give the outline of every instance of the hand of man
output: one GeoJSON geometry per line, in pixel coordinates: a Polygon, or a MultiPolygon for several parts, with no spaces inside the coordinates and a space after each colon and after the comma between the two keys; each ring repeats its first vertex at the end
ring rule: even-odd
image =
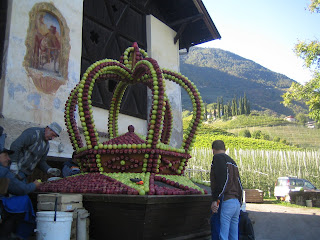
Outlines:
{"type": "Polygon", "coordinates": [[[19,168],[17,163],[16,162],[12,162],[10,166],[10,171],[15,174],[18,174],[19,172],[19,168]]]}
{"type": "Polygon", "coordinates": [[[38,189],[42,183],[43,182],[38,181],[40,180],[36,180],[33,182],[36,186],[36,189],[38,189]]]}
{"type": "Polygon", "coordinates": [[[219,206],[217,202],[218,201],[213,201],[211,205],[211,209],[213,213],[216,213],[218,210],[219,206]]]}
{"type": "Polygon", "coordinates": [[[61,172],[58,168],[49,168],[47,172],[49,174],[55,176],[60,176],[61,172]]]}

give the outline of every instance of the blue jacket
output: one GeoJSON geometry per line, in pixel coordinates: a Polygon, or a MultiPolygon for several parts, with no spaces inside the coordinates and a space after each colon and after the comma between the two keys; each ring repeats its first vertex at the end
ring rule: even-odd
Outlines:
{"type": "Polygon", "coordinates": [[[66,177],[71,176],[77,174],[81,173],[80,172],[80,170],[78,164],[74,163],[72,159],[71,159],[67,161],[63,164],[62,174],[63,172],[63,177],[66,177]]]}
{"type": "Polygon", "coordinates": [[[13,173],[9,170],[9,168],[2,166],[1,162],[0,165],[0,178],[6,178],[10,179],[8,190],[8,193],[15,195],[25,195],[35,191],[36,187],[34,183],[26,183],[21,181],[17,179],[13,173]]]}
{"type": "Polygon", "coordinates": [[[24,174],[28,176],[32,174],[34,170],[37,165],[43,172],[47,172],[50,167],[46,162],[46,158],[49,150],[49,142],[45,140],[44,136],[45,134],[45,128],[32,127],[34,128],[29,128],[22,132],[22,133],[11,145],[10,149],[15,152],[10,156],[12,162],[17,162],[19,168],[24,174]]]}

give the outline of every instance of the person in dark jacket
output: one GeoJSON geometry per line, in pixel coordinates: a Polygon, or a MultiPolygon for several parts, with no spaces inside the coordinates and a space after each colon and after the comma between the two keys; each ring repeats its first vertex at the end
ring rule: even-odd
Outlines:
{"type": "Polygon", "coordinates": [[[240,209],[242,202],[242,187],[240,178],[238,168],[236,164],[232,158],[225,153],[226,150],[224,142],[220,140],[217,140],[212,143],[213,156],[214,155],[211,167],[211,171],[210,175],[212,196],[212,200],[211,209],[213,213],[217,212],[219,208],[219,200],[224,199],[221,205],[220,220],[220,229],[219,238],[222,240],[238,240],[238,227],[239,221],[240,209]]]}
{"type": "Polygon", "coordinates": [[[54,176],[59,176],[62,172],[56,168],[52,168],[47,164],[46,159],[47,155],[49,151],[49,141],[59,136],[62,129],[58,123],[54,122],[45,128],[41,128],[35,127],[26,129],[11,145],[10,149],[14,151],[14,153],[11,158],[12,162],[10,169],[13,173],[18,174],[18,177],[26,181],[27,177],[31,175],[37,166],[44,172],[54,176]]]}
{"type": "Polygon", "coordinates": [[[77,165],[76,159],[72,157],[73,158],[69,160],[64,163],[63,166],[62,173],[64,178],[65,177],[71,176],[77,174],[81,173],[80,172],[80,169],[78,163],[77,165]]]}
{"type": "MultiPolygon", "coordinates": [[[[9,155],[13,153],[13,151],[3,148],[0,152],[0,178],[5,178],[9,179],[9,183],[7,192],[12,195],[26,195],[30,193],[35,191],[40,185],[41,183],[37,180],[31,183],[26,183],[17,179],[13,173],[9,170],[10,157],[9,155]]],[[[4,197],[2,196],[0,195],[0,197],[4,197]]]]}
{"type": "Polygon", "coordinates": [[[0,239],[9,239],[9,234],[13,234],[14,232],[23,239],[27,239],[34,229],[35,217],[31,201],[27,194],[28,194],[36,190],[42,183],[36,180],[32,183],[26,183],[17,179],[15,175],[9,170],[10,159],[9,155],[13,153],[13,151],[3,148],[0,151],[0,179],[6,179],[6,181],[2,181],[2,183],[6,183],[8,186],[0,186],[1,189],[4,189],[3,194],[4,195],[0,195],[1,217],[3,221],[0,226],[0,239]]]}

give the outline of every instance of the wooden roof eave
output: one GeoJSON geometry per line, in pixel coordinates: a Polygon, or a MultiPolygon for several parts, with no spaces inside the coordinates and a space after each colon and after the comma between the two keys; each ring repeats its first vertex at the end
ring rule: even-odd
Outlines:
{"type": "MultiPolygon", "coordinates": [[[[189,24],[202,20],[205,24],[212,37],[212,39],[210,40],[220,39],[221,37],[211,18],[202,2],[202,0],[193,0],[194,4],[198,10],[199,14],[172,22],[167,25],[171,27],[172,28],[176,26],[180,26],[175,37],[174,38],[174,44],[178,41],[189,24]]],[[[188,49],[191,45],[187,48],[188,51],[188,49]]],[[[196,44],[200,44],[200,41],[199,43],[196,44]]]]}
{"type": "Polygon", "coordinates": [[[193,0],[193,1],[199,12],[199,13],[203,14],[203,19],[205,23],[213,38],[213,40],[217,39],[221,39],[221,37],[215,25],[212,20],[203,3],[202,0],[193,0]]]}

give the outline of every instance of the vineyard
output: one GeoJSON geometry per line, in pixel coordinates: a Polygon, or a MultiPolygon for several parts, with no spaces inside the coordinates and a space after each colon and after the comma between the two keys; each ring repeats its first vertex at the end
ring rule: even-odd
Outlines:
{"type": "MultiPolygon", "coordinates": [[[[269,135],[271,139],[272,138],[278,137],[287,141],[287,142],[302,148],[314,149],[318,149],[320,145],[320,129],[310,129],[300,125],[295,125],[289,124],[291,125],[283,126],[261,127],[262,126],[250,127],[246,127],[245,129],[249,130],[251,133],[258,130],[269,135]]],[[[231,128],[227,131],[233,133],[237,135],[243,128],[231,128]]]]}
{"type": "MultiPolygon", "coordinates": [[[[231,156],[238,165],[242,181],[243,187],[253,189],[260,189],[264,191],[265,195],[269,196],[273,195],[274,186],[277,178],[281,176],[294,176],[307,179],[313,183],[316,187],[320,187],[320,167],[319,165],[320,151],[305,151],[283,150],[257,150],[249,149],[245,150],[241,149],[228,149],[227,154],[231,156]]],[[[191,169],[196,170],[188,173],[191,178],[208,182],[210,179],[210,169],[213,155],[211,148],[195,148],[191,154],[193,157],[189,160],[188,167],[191,169]]]]}
{"type": "Polygon", "coordinates": [[[204,134],[198,134],[195,141],[194,146],[196,148],[211,148],[211,145],[214,140],[220,140],[224,141],[227,147],[231,149],[251,149],[284,150],[298,150],[298,148],[294,146],[287,145],[282,143],[271,141],[261,139],[257,139],[242,137],[231,136],[221,135],[217,134],[217,135],[211,133],[208,133],[204,134]]]}
{"type": "Polygon", "coordinates": [[[291,125],[295,125],[291,123],[282,119],[276,117],[263,115],[257,116],[253,115],[251,116],[241,115],[228,121],[223,121],[219,120],[214,122],[214,126],[217,127],[225,129],[230,129],[242,127],[266,126],[270,126],[291,125]]]}
{"type": "MultiPolygon", "coordinates": [[[[319,129],[311,129],[286,122],[278,118],[267,116],[246,116],[242,115],[227,121],[223,121],[219,120],[208,124],[208,123],[203,124],[196,137],[194,144],[194,148],[191,154],[192,158],[189,161],[188,168],[192,170],[186,172],[194,181],[210,182],[210,169],[213,156],[212,154],[211,145],[214,140],[223,140],[228,148],[227,152],[236,162],[239,168],[243,185],[244,188],[257,189],[263,190],[265,194],[269,196],[273,195],[274,186],[278,177],[283,176],[294,176],[307,179],[320,189],[320,169],[319,164],[320,152],[318,148],[320,141],[319,129]],[[251,133],[255,130],[259,130],[270,135],[270,139],[277,137],[288,140],[286,143],[269,140],[250,138],[237,136],[242,129],[248,129],[251,133]]],[[[190,116],[183,119],[185,127],[190,119],[190,116]]]]}

